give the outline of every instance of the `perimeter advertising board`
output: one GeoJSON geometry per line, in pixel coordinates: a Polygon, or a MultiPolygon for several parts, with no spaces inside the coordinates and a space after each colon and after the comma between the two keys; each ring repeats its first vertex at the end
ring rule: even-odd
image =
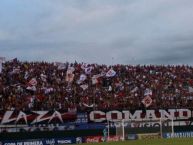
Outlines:
{"type": "MultiPolygon", "coordinates": [[[[88,112],[82,112],[74,113],[62,111],[32,111],[28,112],[18,111],[4,111],[6,112],[1,111],[0,114],[0,126],[1,128],[14,126],[24,125],[26,130],[29,130],[38,125],[41,127],[41,125],[49,127],[48,129],[51,130],[53,129],[58,130],[69,130],[92,129],[100,129],[104,128],[107,124],[108,121],[112,122],[116,122],[121,120],[124,119],[126,124],[128,120],[129,120],[158,119],[161,117],[163,119],[169,119],[173,118],[174,122],[174,125],[177,126],[192,125],[193,115],[193,110],[189,109],[171,109],[165,110],[159,109],[161,110],[110,110],[104,111],[100,110],[96,110],[88,112]],[[58,124],[59,128],[53,128],[52,125],[54,124],[58,124]]],[[[131,127],[148,127],[148,124],[145,124],[133,123],[131,127]]],[[[118,125],[120,124],[110,124],[113,125],[118,125]]],[[[153,127],[150,124],[149,127],[153,127]]]]}
{"type": "Polygon", "coordinates": [[[84,142],[82,137],[66,137],[64,138],[59,138],[43,139],[25,140],[9,141],[1,141],[0,143],[3,145],[51,145],[66,144],[79,144],[84,142]]]}
{"type": "Polygon", "coordinates": [[[174,134],[170,133],[165,133],[163,134],[163,138],[188,138],[193,137],[193,132],[175,132],[174,134]]]}

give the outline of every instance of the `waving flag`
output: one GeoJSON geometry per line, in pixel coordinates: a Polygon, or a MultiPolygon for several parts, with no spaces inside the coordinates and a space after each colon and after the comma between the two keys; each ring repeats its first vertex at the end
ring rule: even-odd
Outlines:
{"type": "Polygon", "coordinates": [[[28,83],[28,85],[26,89],[32,91],[36,91],[37,89],[36,88],[37,82],[36,78],[32,78],[28,83]]]}
{"type": "Polygon", "coordinates": [[[66,74],[66,79],[64,79],[68,82],[72,82],[74,79],[74,74],[72,73],[67,74],[69,73],[66,74]]]}
{"type": "Polygon", "coordinates": [[[36,91],[36,89],[37,91],[36,86],[29,86],[25,89],[32,91],[36,91]]]}
{"type": "Polygon", "coordinates": [[[112,69],[110,69],[106,74],[107,77],[112,77],[116,75],[116,72],[112,69]]]}
{"type": "Polygon", "coordinates": [[[37,85],[37,81],[36,78],[33,78],[29,81],[29,85],[32,86],[36,86],[37,85]]]}
{"type": "Polygon", "coordinates": [[[88,89],[88,85],[86,84],[79,86],[84,90],[88,89]]]}
{"type": "Polygon", "coordinates": [[[146,96],[142,101],[142,103],[146,106],[144,107],[148,107],[152,104],[152,100],[150,96],[146,96]]]}
{"type": "Polygon", "coordinates": [[[89,105],[85,103],[81,103],[86,107],[90,108],[94,107],[94,104],[89,105]]]}
{"type": "Polygon", "coordinates": [[[73,68],[75,67],[68,67],[68,69],[66,73],[66,78],[64,79],[68,82],[72,82],[74,79],[74,74],[73,73],[75,69],[73,68]]]}
{"type": "Polygon", "coordinates": [[[152,90],[148,88],[146,88],[146,90],[144,92],[144,96],[152,96],[152,90]]]}
{"type": "Polygon", "coordinates": [[[99,73],[98,75],[94,75],[92,78],[92,83],[93,85],[98,84],[99,80],[98,82],[99,77],[101,77],[101,75],[99,73]]]}
{"type": "Polygon", "coordinates": [[[86,63],[82,63],[81,67],[83,70],[88,67],[88,64],[86,63]]]}
{"type": "Polygon", "coordinates": [[[55,63],[55,64],[58,68],[58,70],[61,70],[66,69],[66,63],[56,62],[55,63]]]}
{"type": "Polygon", "coordinates": [[[87,78],[88,77],[84,74],[81,74],[79,80],[76,81],[77,84],[82,84],[87,78]]]}
{"type": "Polygon", "coordinates": [[[68,67],[67,72],[68,73],[73,73],[75,70],[75,68],[73,67],[68,67]]]}
{"type": "Polygon", "coordinates": [[[189,93],[193,93],[193,87],[189,86],[188,89],[189,93]]]}
{"type": "Polygon", "coordinates": [[[19,74],[20,72],[20,67],[16,67],[18,68],[13,68],[12,72],[10,73],[13,74],[19,74]]]}
{"type": "Polygon", "coordinates": [[[86,80],[87,76],[83,74],[82,75],[81,73],[80,78],[79,80],[82,81],[86,80]]]}
{"type": "Polygon", "coordinates": [[[40,77],[43,82],[47,82],[47,79],[46,81],[47,77],[47,76],[43,74],[41,74],[40,77]]]}
{"type": "Polygon", "coordinates": [[[91,65],[90,67],[86,67],[84,70],[86,74],[91,74],[93,67],[91,65]]]}

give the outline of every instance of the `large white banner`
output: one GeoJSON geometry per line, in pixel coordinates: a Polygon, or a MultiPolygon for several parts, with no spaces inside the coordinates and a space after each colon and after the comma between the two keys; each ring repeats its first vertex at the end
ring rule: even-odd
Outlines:
{"type": "Polygon", "coordinates": [[[191,109],[169,109],[167,110],[161,109],[157,110],[134,110],[136,111],[125,110],[119,111],[121,110],[103,111],[98,110],[92,111],[90,112],[89,117],[90,121],[95,122],[104,122],[109,121],[114,122],[119,121],[124,119],[125,121],[136,120],[157,120],[155,119],[159,120],[161,118],[166,120],[167,119],[172,120],[173,118],[174,122],[176,120],[186,120],[185,124],[186,123],[189,124],[188,120],[192,119],[193,117],[193,110],[191,109]]]}

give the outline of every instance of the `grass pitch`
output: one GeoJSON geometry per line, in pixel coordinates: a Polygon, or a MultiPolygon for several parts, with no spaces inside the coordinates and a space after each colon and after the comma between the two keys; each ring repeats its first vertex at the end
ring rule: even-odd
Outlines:
{"type": "MultiPolygon", "coordinates": [[[[176,138],[174,139],[158,139],[142,140],[129,141],[119,142],[111,142],[101,143],[100,144],[101,145],[193,145],[193,138],[176,138]]],[[[86,143],[88,144],[84,144],[87,145],[93,145],[94,143],[86,143]]],[[[98,144],[100,143],[97,143],[96,144],[98,144]]]]}

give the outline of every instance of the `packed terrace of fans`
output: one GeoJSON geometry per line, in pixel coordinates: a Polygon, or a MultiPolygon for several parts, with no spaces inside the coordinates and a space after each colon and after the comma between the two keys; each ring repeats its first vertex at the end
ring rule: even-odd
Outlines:
{"type": "Polygon", "coordinates": [[[6,62],[2,64],[2,70],[0,74],[0,110],[21,110],[25,111],[38,110],[58,110],[79,111],[112,109],[138,109],[145,108],[152,109],[165,108],[163,109],[172,108],[193,108],[193,67],[189,66],[159,66],[153,65],[145,66],[139,65],[135,66],[129,65],[115,65],[111,66],[94,64],[74,63],[58,63],[36,62],[22,62],[15,59],[14,60],[6,62]],[[148,96],[150,100],[143,101],[148,96]]]}

